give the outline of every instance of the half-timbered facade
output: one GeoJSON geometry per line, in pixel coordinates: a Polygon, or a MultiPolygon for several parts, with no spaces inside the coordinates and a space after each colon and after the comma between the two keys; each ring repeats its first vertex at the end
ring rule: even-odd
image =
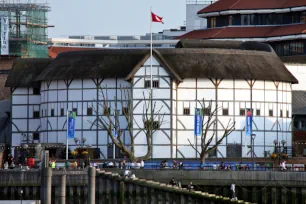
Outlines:
{"type": "MultiPolygon", "coordinates": [[[[218,121],[216,126],[209,130],[208,135],[216,134],[216,139],[222,135],[224,128],[230,119],[236,121],[236,130],[228,136],[211,156],[222,157],[244,156],[246,140],[250,145],[250,138],[245,138],[245,114],[246,108],[252,108],[254,116],[253,131],[256,135],[255,144],[255,156],[263,156],[265,150],[273,150],[273,140],[285,140],[290,147],[292,142],[291,129],[291,84],[298,83],[269,46],[262,49],[243,50],[238,48],[235,43],[231,47],[213,48],[214,47],[153,50],[152,67],[151,71],[149,51],[145,49],[131,50],[106,50],[71,52],[63,53],[53,60],[20,59],[15,62],[11,73],[5,85],[12,88],[12,148],[17,147],[25,143],[37,142],[64,145],[66,141],[66,110],[77,112],[76,125],[76,138],[86,138],[86,144],[100,149],[101,157],[112,157],[108,147],[112,146],[112,141],[106,130],[96,125],[99,118],[104,116],[103,106],[99,105],[103,100],[102,91],[112,107],[111,111],[119,111],[120,127],[123,131],[124,141],[128,147],[131,141],[123,113],[125,107],[118,104],[122,101],[127,100],[122,93],[123,89],[130,91],[134,120],[143,127],[144,104],[150,100],[151,78],[152,72],[152,100],[160,110],[159,114],[164,116],[164,122],[160,124],[152,139],[152,158],[198,158],[199,156],[189,143],[188,139],[200,148],[200,138],[194,137],[194,111],[199,105],[198,100],[212,101],[212,110],[217,106],[222,107],[213,120],[218,121]],[[233,147],[239,147],[240,151],[233,151],[233,147]]],[[[140,156],[146,154],[147,148],[146,137],[137,125],[133,125],[133,133],[136,155],[140,156]]],[[[69,145],[72,150],[76,148],[73,139],[69,139],[69,145]]]]}

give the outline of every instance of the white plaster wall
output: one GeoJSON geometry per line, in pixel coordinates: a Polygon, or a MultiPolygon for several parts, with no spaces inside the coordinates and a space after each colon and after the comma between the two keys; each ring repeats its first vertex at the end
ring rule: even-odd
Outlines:
{"type": "Polygon", "coordinates": [[[285,65],[290,72],[294,75],[299,82],[298,84],[293,84],[292,87],[293,90],[300,90],[305,91],[306,89],[306,65],[302,64],[295,64],[285,63],[285,65]]]}

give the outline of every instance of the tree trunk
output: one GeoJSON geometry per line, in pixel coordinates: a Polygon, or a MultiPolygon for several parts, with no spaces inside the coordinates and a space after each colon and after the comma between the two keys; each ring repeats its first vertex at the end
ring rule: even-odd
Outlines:
{"type": "Polygon", "coordinates": [[[205,152],[201,152],[200,158],[201,160],[201,164],[203,164],[204,166],[206,159],[206,153],[205,152]]]}

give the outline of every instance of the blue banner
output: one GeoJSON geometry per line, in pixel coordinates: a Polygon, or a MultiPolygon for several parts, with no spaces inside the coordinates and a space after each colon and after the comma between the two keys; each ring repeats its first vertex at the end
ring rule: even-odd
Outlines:
{"type": "Polygon", "coordinates": [[[195,123],[194,132],[195,136],[202,136],[202,130],[203,114],[203,110],[199,108],[195,108],[195,123]]]}
{"type": "Polygon", "coordinates": [[[247,109],[246,118],[246,136],[251,136],[252,134],[252,120],[253,114],[252,116],[252,111],[251,109],[247,109]]]}
{"type": "Polygon", "coordinates": [[[76,113],[71,111],[68,111],[68,138],[73,139],[75,136],[75,127],[76,113]]]}

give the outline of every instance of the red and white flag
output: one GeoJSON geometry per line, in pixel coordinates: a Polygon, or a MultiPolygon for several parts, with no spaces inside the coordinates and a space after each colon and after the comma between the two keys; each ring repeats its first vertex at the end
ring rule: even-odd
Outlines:
{"type": "Polygon", "coordinates": [[[153,22],[159,22],[163,24],[164,24],[162,20],[164,18],[159,16],[158,16],[152,12],[151,11],[152,21],[153,22]]]}

